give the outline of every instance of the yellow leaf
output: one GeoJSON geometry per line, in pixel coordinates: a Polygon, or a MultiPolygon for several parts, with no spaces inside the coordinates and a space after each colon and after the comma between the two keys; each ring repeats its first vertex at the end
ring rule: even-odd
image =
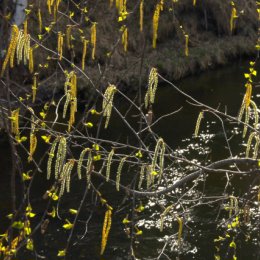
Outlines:
{"type": "Polygon", "coordinates": [[[139,207],[134,210],[138,212],[139,212],[139,213],[143,211],[145,210],[143,209],[145,209],[143,205],[140,205],[139,207]]]}
{"type": "Polygon", "coordinates": [[[143,231],[141,230],[139,230],[134,234],[138,235],[142,235],[143,233],[143,231]]]}
{"type": "Polygon", "coordinates": [[[34,247],[33,245],[33,241],[30,239],[27,240],[26,248],[31,251],[33,251],[34,247]]]}
{"type": "Polygon", "coordinates": [[[66,220],[67,223],[63,225],[63,228],[68,230],[73,228],[73,224],[68,220],[66,220]]]}
{"type": "Polygon", "coordinates": [[[20,221],[15,221],[12,225],[12,227],[18,229],[22,229],[24,227],[24,223],[20,221]]]}
{"type": "Polygon", "coordinates": [[[40,137],[47,143],[50,143],[51,135],[47,136],[44,135],[40,137]]]}
{"type": "Polygon", "coordinates": [[[126,218],[124,218],[122,222],[123,224],[127,224],[131,222],[132,221],[130,221],[126,218]]]}
{"type": "Polygon", "coordinates": [[[101,160],[101,155],[97,155],[93,157],[94,162],[95,161],[97,161],[101,160]]]}
{"type": "Polygon", "coordinates": [[[78,211],[74,209],[69,209],[69,212],[74,215],[76,215],[78,211]]]}
{"type": "Polygon", "coordinates": [[[151,175],[156,176],[158,173],[159,172],[153,171],[152,170],[151,175]]]}
{"type": "Polygon", "coordinates": [[[57,256],[62,257],[66,255],[66,251],[65,250],[62,250],[58,251],[58,252],[57,256]]]}
{"type": "Polygon", "coordinates": [[[99,145],[97,144],[93,144],[92,148],[93,146],[93,150],[94,149],[97,151],[99,151],[99,145]]]}
{"type": "Polygon", "coordinates": [[[36,214],[32,212],[28,213],[27,212],[27,216],[31,218],[35,217],[36,214]]]}
{"type": "Polygon", "coordinates": [[[86,127],[91,128],[93,127],[93,123],[89,122],[88,122],[84,124],[86,127]]]}
{"type": "Polygon", "coordinates": [[[45,27],[45,30],[49,33],[51,29],[50,27],[45,27]]]}
{"type": "Polygon", "coordinates": [[[41,110],[40,115],[44,120],[46,116],[46,114],[43,110],[42,112],[41,110]]]}
{"type": "Polygon", "coordinates": [[[51,212],[47,212],[47,214],[53,218],[55,218],[56,214],[56,212],[55,207],[53,207],[51,212]]]}
{"type": "Polygon", "coordinates": [[[135,154],[137,156],[135,157],[142,158],[143,156],[140,150],[135,154]]]}
{"type": "Polygon", "coordinates": [[[11,214],[13,213],[9,214],[6,216],[8,219],[12,219],[13,218],[13,214],[11,214]]]}

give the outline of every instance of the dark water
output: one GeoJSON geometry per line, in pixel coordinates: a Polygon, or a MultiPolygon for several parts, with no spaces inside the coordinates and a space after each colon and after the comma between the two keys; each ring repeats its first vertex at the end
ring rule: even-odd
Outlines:
{"type": "MultiPolygon", "coordinates": [[[[181,248],[176,247],[176,234],[178,230],[176,219],[170,219],[165,223],[170,227],[161,232],[158,228],[159,211],[154,204],[169,205],[176,202],[174,195],[171,202],[171,197],[158,198],[159,202],[155,199],[150,201],[143,200],[145,211],[137,216],[136,221],[138,227],[143,230],[143,235],[137,238],[134,244],[135,255],[138,259],[198,259],[202,260],[213,259],[216,251],[213,240],[223,233],[221,228],[216,231],[217,226],[214,220],[218,217],[221,202],[214,205],[204,205],[191,209],[185,217],[189,219],[183,229],[183,244],[181,248]],[[164,254],[158,258],[166,241],[168,241],[164,254]]],[[[163,138],[171,148],[175,149],[180,153],[184,153],[188,159],[198,158],[203,161],[220,159],[228,156],[220,124],[216,123],[217,119],[210,115],[206,115],[201,127],[202,136],[200,142],[192,137],[200,108],[189,103],[186,97],[182,96],[171,87],[166,84],[161,84],[157,94],[154,112],[155,120],[168,113],[181,108],[180,112],[161,120],[153,127],[153,131],[163,138]]],[[[126,199],[123,192],[116,192],[109,185],[105,185],[100,188],[104,197],[111,203],[115,210],[110,236],[104,257],[99,258],[101,236],[104,213],[104,209],[100,204],[95,205],[94,194],[89,194],[79,217],[79,223],[76,229],[72,244],[76,242],[70,251],[69,259],[100,259],[121,260],[128,259],[130,248],[130,240],[125,233],[122,220],[130,210],[131,204],[131,199],[126,199]],[[93,216],[87,226],[88,230],[87,235],[83,237],[90,214],[93,216]]],[[[184,91],[201,102],[234,116],[237,116],[245,90],[243,73],[248,70],[248,62],[243,62],[188,78],[176,83],[180,89],[184,91]]],[[[63,249],[69,233],[62,229],[63,220],[53,219],[50,224],[47,233],[43,236],[38,231],[35,235],[35,246],[39,255],[44,256],[48,259],[57,259],[57,251],[63,249]]],[[[4,231],[4,227],[9,223],[7,219],[2,217],[10,213],[10,191],[9,168],[10,162],[9,147],[7,141],[3,141],[0,147],[2,160],[0,172],[1,180],[0,187],[1,191],[0,210],[0,233],[4,231]]],[[[46,206],[46,202],[42,201],[41,197],[51,184],[45,180],[45,172],[33,182],[31,194],[33,194],[32,205],[37,212],[36,218],[32,221],[32,225],[38,221],[46,206]]],[[[82,198],[85,186],[79,181],[75,181],[70,194],[64,196],[60,204],[60,215],[64,218],[68,217],[67,210],[71,208],[77,208],[82,198]]],[[[222,195],[225,183],[225,178],[218,175],[218,177],[208,178],[206,182],[198,184],[199,190],[203,189],[206,196],[222,195]]],[[[111,127],[107,132],[101,133],[102,137],[117,140],[127,140],[128,133],[125,127],[114,114],[111,121],[111,127]]],[[[259,248],[256,242],[244,242],[242,237],[238,242],[239,249],[237,253],[238,259],[259,259],[259,248]]],[[[246,191],[251,179],[234,179],[235,186],[233,192],[238,195],[242,195],[246,191]]],[[[233,137],[231,144],[234,153],[238,154],[244,151],[244,146],[236,146],[241,140],[241,135],[233,137]]],[[[253,92],[255,103],[259,102],[259,88],[254,88],[253,92]]],[[[128,104],[117,99],[117,104],[123,110],[127,110],[128,104]]],[[[45,145],[41,145],[37,153],[40,157],[46,149],[45,145]]],[[[230,134],[234,129],[230,125],[226,132],[230,134]]],[[[19,259],[26,259],[33,256],[26,254],[19,259]]],[[[134,124],[136,117],[131,117],[130,122],[134,124]]],[[[98,180],[93,181],[98,185],[98,180]]]]}

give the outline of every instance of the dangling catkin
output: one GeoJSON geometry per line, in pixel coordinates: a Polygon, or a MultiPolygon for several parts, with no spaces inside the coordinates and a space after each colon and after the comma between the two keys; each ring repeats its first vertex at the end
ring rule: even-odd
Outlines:
{"type": "Polygon", "coordinates": [[[155,100],[155,97],[158,85],[158,73],[156,68],[152,68],[150,71],[149,76],[148,87],[147,92],[145,96],[145,108],[149,108],[148,107],[149,104],[153,104],[155,100]]]}
{"type": "Polygon", "coordinates": [[[174,205],[171,205],[167,207],[161,215],[160,220],[160,232],[164,231],[163,230],[164,220],[166,215],[167,215],[174,205]]]}
{"type": "Polygon", "coordinates": [[[156,46],[158,35],[158,30],[159,20],[161,8],[161,6],[159,2],[156,6],[153,17],[153,45],[152,43],[153,48],[156,48],[156,46]]]}
{"type": "Polygon", "coordinates": [[[255,136],[256,136],[256,132],[252,132],[249,136],[247,143],[246,150],[246,157],[249,158],[249,155],[251,148],[252,141],[255,136]]]}
{"type": "Polygon", "coordinates": [[[114,95],[116,91],[116,86],[110,84],[107,88],[104,94],[104,96],[102,106],[103,112],[103,116],[106,117],[105,128],[107,128],[111,115],[113,105],[113,101],[114,95]]]}
{"type": "Polygon", "coordinates": [[[108,238],[108,237],[110,230],[112,222],[112,210],[110,209],[108,209],[105,214],[104,222],[103,225],[102,234],[101,247],[101,251],[100,253],[102,256],[105,250],[108,238]]]}
{"type": "Polygon", "coordinates": [[[35,73],[33,77],[32,93],[32,102],[34,103],[36,98],[37,86],[37,76],[35,73]]]}
{"type": "Polygon", "coordinates": [[[58,136],[53,142],[50,150],[47,164],[47,179],[50,179],[51,174],[52,162],[55,155],[55,150],[59,140],[58,136]]]}
{"type": "Polygon", "coordinates": [[[6,67],[10,59],[10,66],[12,69],[14,61],[13,62],[17,43],[19,32],[18,26],[16,25],[12,25],[11,38],[5,59],[2,65],[1,73],[0,76],[3,77],[6,67]]]}
{"type": "Polygon", "coordinates": [[[89,190],[91,182],[92,168],[92,164],[93,162],[91,150],[88,155],[87,163],[86,167],[86,171],[87,187],[89,190]]]}
{"type": "Polygon", "coordinates": [[[256,103],[252,100],[250,100],[250,104],[251,104],[253,109],[255,122],[254,123],[254,128],[257,129],[259,121],[258,110],[256,103]]]}
{"type": "Polygon", "coordinates": [[[154,156],[152,162],[152,166],[151,171],[154,171],[156,166],[157,158],[158,160],[159,151],[162,145],[163,147],[164,143],[164,142],[162,138],[159,138],[156,145],[154,153],[154,156]]]}
{"type": "Polygon", "coordinates": [[[11,131],[15,136],[19,136],[20,135],[19,128],[19,108],[17,109],[12,111],[11,114],[11,131]]]}
{"type": "Polygon", "coordinates": [[[255,136],[256,143],[255,143],[253,155],[253,159],[257,159],[259,147],[259,143],[260,141],[259,136],[255,136]]]}
{"type": "Polygon", "coordinates": [[[57,49],[58,54],[59,58],[59,60],[62,60],[63,50],[63,40],[64,42],[63,37],[62,31],[61,33],[59,30],[58,34],[57,49]]]}
{"type": "Polygon", "coordinates": [[[83,45],[82,60],[82,70],[86,69],[85,68],[86,57],[87,51],[87,46],[89,41],[85,39],[83,39],[83,45]]]}
{"type": "Polygon", "coordinates": [[[114,154],[114,149],[112,149],[109,154],[108,157],[107,161],[106,174],[106,181],[108,182],[110,178],[111,165],[113,156],[114,154]]]}
{"type": "Polygon", "coordinates": [[[34,71],[34,60],[33,49],[34,48],[30,47],[29,54],[29,72],[32,74],[34,71]]]}
{"type": "Polygon", "coordinates": [[[183,226],[183,219],[179,217],[177,217],[178,225],[179,223],[178,236],[178,245],[180,245],[181,241],[183,226]]]}
{"type": "Polygon", "coordinates": [[[128,157],[123,157],[120,161],[117,171],[116,180],[116,190],[119,191],[120,187],[120,183],[121,173],[125,162],[127,158],[128,157]]]}
{"type": "Polygon", "coordinates": [[[38,13],[37,14],[38,18],[38,22],[39,34],[41,34],[42,30],[42,19],[41,10],[42,9],[38,8],[38,13]]]}
{"type": "Polygon", "coordinates": [[[77,170],[78,178],[80,179],[82,178],[81,171],[84,157],[87,151],[89,151],[89,148],[84,148],[86,149],[82,150],[82,152],[81,152],[79,160],[78,159],[77,170]]]}
{"type": "Polygon", "coordinates": [[[144,177],[145,173],[146,165],[142,165],[141,167],[139,181],[138,185],[138,189],[141,189],[144,177]]]}
{"type": "Polygon", "coordinates": [[[144,31],[143,30],[143,22],[144,10],[143,12],[144,4],[144,0],[141,0],[140,3],[139,9],[140,17],[139,23],[140,27],[140,32],[144,31]]]}
{"type": "Polygon", "coordinates": [[[128,42],[128,31],[127,27],[125,27],[122,34],[122,43],[124,51],[127,52],[128,42]]]}
{"type": "Polygon", "coordinates": [[[189,41],[189,35],[187,34],[183,35],[185,36],[185,56],[189,56],[189,47],[188,49],[189,41]]]}
{"type": "Polygon", "coordinates": [[[196,137],[198,137],[199,130],[200,128],[201,121],[204,116],[204,112],[202,110],[199,114],[198,118],[197,118],[195,130],[194,135],[196,137]]]}
{"type": "Polygon", "coordinates": [[[245,137],[247,132],[249,120],[250,118],[250,107],[246,107],[245,110],[245,120],[244,124],[243,135],[242,133],[243,139],[245,137]]]}
{"type": "Polygon", "coordinates": [[[93,61],[95,59],[96,47],[96,24],[98,23],[94,22],[91,28],[91,36],[92,52],[92,57],[93,61]]]}
{"type": "Polygon", "coordinates": [[[29,153],[28,162],[31,162],[32,160],[33,155],[35,152],[37,145],[37,138],[35,134],[36,133],[31,133],[30,136],[30,148],[29,153]]]}
{"type": "Polygon", "coordinates": [[[59,175],[60,176],[64,163],[66,157],[67,149],[67,145],[66,138],[64,137],[60,137],[59,143],[57,151],[56,159],[55,164],[55,179],[58,179],[59,175]]]}
{"type": "Polygon", "coordinates": [[[71,35],[72,25],[67,25],[66,30],[66,44],[68,49],[70,50],[72,48],[71,41],[71,35]]]}

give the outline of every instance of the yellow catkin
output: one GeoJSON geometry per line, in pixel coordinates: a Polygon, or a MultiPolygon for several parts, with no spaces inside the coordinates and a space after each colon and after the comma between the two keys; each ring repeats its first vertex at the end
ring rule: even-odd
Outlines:
{"type": "Polygon", "coordinates": [[[71,41],[71,37],[72,25],[67,25],[66,30],[66,44],[68,49],[70,50],[72,48],[71,41]]]}
{"type": "Polygon", "coordinates": [[[58,54],[59,58],[59,60],[62,60],[63,50],[63,36],[62,32],[59,31],[58,34],[57,49],[58,54]]]}
{"type": "Polygon", "coordinates": [[[65,159],[66,159],[67,149],[67,145],[66,138],[64,137],[60,137],[59,139],[59,143],[57,151],[55,166],[55,179],[58,179],[60,175],[61,174],[65,159]]]}
{"type": "Polygon", "coordinates": [[[156,48],[156,46],[158,35],[158,30],[159,20],[161,8],[161,4],[159,2],[156,6],[153,17],[153,42],[152,44],[153,48],[156,48]]]}
{"type": "Polygon", "coordinates": [[[199,130],[200,128],[201,120],[202,120],[204,116],[204,112],[202,110],[199,114],[198,118],[197,119],[195,128],[194,135],[196,137],[198,137],[199,130]]]}
{"type": "Polygon", "coordinates": [[[181,241],[183,226],[183,219],[179,217],[177,217],[178,225],[179,223],[178,236],[178,245],[180,245],[181,241]]]}
{"type": "Polygon", "coordinates": [[[258,109],[256,103],[252,100],[250,100],[250,104],[252,105],[254,116],[255,121],[254,124],[254,128],[257,129],[259,121],[258,109]]]}
{"type": "Polygon", "coordinates": [[[103,115],[106,119],[105,126],[105,128],[107,128],[111,115],[112,112],[113,102],[114,95],[116,91],[116,86],[111,84],[107,87],[107,88],[104,95],[102,106],[103,111],[103,115]]]}
{"type": "Polygon", "coordinates": [[[106,174],[106,181],[108,182],[110,178],[111,165],[113,156],[114,154],[114,149],[112,149],[109,154],[108,157],[107,161],[106,174]]]}
{"type": "Polygon", "coordinates": [[[193,0],[193,6],[197,5],[196,4],[196,0],[193,0]]]}
{"type": "Polygon", "coordinates": [[[93,61],[95,59],[96,47],[96,24],[98,23],[94,22],[91,28],[91,36],[92,52],[92,57],[93,61]]]}
{"type": "Polygon", "coordinates": [[[24,41],[23,56],[23,62],[25,66],[27,63],[27,61],[29,61],[30,45],[30,35],[28,34],[26,35],[24,35],[24,41]]]}
{"type": "Polygon", "coordinates": [[[24,35],[23,30],[20,30],[18,36],[18,38],[16,48],[16,52],[17,64],[19,65],[22,60],[23,51],[24,43],[24,35]]]}
{"type": "Polygon", "coordinates": [[[81,171],[84,157],[87,151],[89,151],[89,148],[87,148],[83,150],[80,155],[77,166],[77,170],[78,178],[81,179],[82,177],[81,171]]]}
{"type": "Polygon", "coordinates": [[[140,2],[139,11],[140,15],[139,13],[140,20],[139,18],[140,32],[144,31],[143,30],[143,24],[144,10],[143,11],[144,5],[144,0],[141,0],[140,2]]]}
{"type": "Polygon", "coordinates": [[[154,150],[154,155],[152,163],[151,172],[154,171],[155,171],[157,161],[159,154],[160,150],[161,151],[160,159],[160,164],[163,163],[163,158],[161,158],[162,157],[164,157],[165,146],[164,142],[162,138],[159,138],[156,144],[155,151],[154,150]]]}
{"type": "Polygon", "coordinates": [[[127,52],[128,44],[128,29],[129,28],[125,27],[122,34],[122,43],[124,51],[127,52]]]}
{"type": "Polygon", "coordinates": [[[249,83],[246,83],[245,87],[246,87],[245,102],[246,108],[248,108],[250,104],[252,92],[252,84],[248,82],[249,83]]]}
{"type": "Polygon", "coordinates": [[[142,165],[140,171],[140,175],[138,185],[138,189],[141,189],[144,178],[145,173],[146,165],[142,165]]]}
{"type": "Polygon", "coordinates": [[[54,5],[53,8],[53,19],[56,24],[57,21],[57,13],[58,9],[57,11],[57,5],[54,5]]]}
{"type": "Polygon", "coordinates": [[[37,144],[37,138],[34,132],[33,131],[30,135],[30,149],[29,154],[28,161],[31,162],[34,154],[36,150],[37,144]]]}
{"type": "Polygon", "coordinates": [[[61,181],[61,185],[59,195],[60,198],[64,193],[66,187],[66,192],[69,193],[70,191],[70,187],[71,173],[75,163],[75,160],[73,159],[69,159],[67,163],[65,163],[62,169],[62,171],[60,177],[61,181]]]}
{"type": "Polygon", "coordinates": [[[17,25],[12,25],[11,38],[8,48],[6,56],[1,69],[1,73],[0,76],[3,77],[5,70],[10,59],[10,67],[12,68],[14,64],[14,59],[15,51],[18,39],[19,31],[17,25]]]}
{"type": "Polygon", "coordinates": [[[249,120],[250,118],[250,107],[249,107],[245,109],[245,116],[244,127],[242,137],[244,138],[246,135],[248,127],[249,120]]]}
{"type": "Polygon", "coordinates": [[[189,46],[188,48],[189,42],[189,35],[187,34],[183,35],[185,36],[185,56],[189,56],[189,46]]]}
{"type": "Polygon", "coordinates": [[[38,14],[37,12],[38,20],[38,26],[39,32],[41,35],[42,29],[42,19],[41,10],[42,9],[38,8],[38,14]]]}
{"type": "Polygon", "coordinates": [[[34,72],[34,60],[33,49],[34,48],[30,47],[29,52],[29,72],[32,73],[34,72]]]}
{"type": "Polygon", "coordinates": [[[88,155],[87,163],[86,168],[86,172],[87,186],[88,190],[90,188],[91,182],[92,169],[93,163],[92,152],[90,151],[88,155]]]}
{"type": "Polygon", "coordinates": [[[110,230],[112,222],[112,210],[110,209],[108,209],[105,214],[103,226],[102,232],[101,249],[100,255],[101,254],[102,256],[105,250],[108,238],[108,237],[110,230]]]}
{"type": "Polygon", "coordinates": [[[74,98],[71,100],[70,107],[70,115],[68,127],[68,130],[70,133],[72,125],[75,123],[75,114],[77,110],[77,100],[78,99],[74,98]]]}
{"type": "Polygon", "coordinates": [[[63,118],[67,117],[66,116],[67,111],[69,104],[71,100],[71,98],[70,91],[67,91],[66,98],[64,105],[63,112],[63,118]]]}
{"type": "Polygon", "coordinates": [[[121,173],[125,162],[127,158],[128,157],[123,157],[120,161],[117,171],[116,180],[116,190],[119,191],[120,187],[120,185],[121,173]]]}
{"type": "Polygon", "coordinates": [[[52,8],[51,10],[52,4],[51,3],[52,1],[51,0],[47,0],[47,5],[49,14],[52,14],[52,8]]]}
{"type": "Polygon", "coordinates": [[[53,142],[50,150],[47,164],[47,179],[50,179],[51,174],[52,162],[55,155],[55,150],[59,140],[59,138],[56,138],[53,142]]]}
{"type": "Polygon", "coordinates": [[[154,103],[155,99],[155,97],[158,85],[158,73],[156,68],[152,68],[149,75],[149,79],[147,92],[145,96],[145,108],[148,108],[149,103],[150,104],[152,105],[154,103]]]}
{"type": "Polygon", "coordinates": [[[166,214],[167,215],[174,205],[171,205],[167,207],[161,215],[160,220],[160,232],[162,232],[163,231],[163,227],[166,214]]]}
{"type": "Polygon", "coordinates": [[[85,68],[86,58],[87,50],[87,46],[89,41],[85,39],[83,39],[83,45],[82,60],[82,70],[86,69],[85,68]]]}
{"type": "Polygon", "coordinates": [[[74,124],[75,120],[75,114],[77,111],[77,77],[74,71],[72,71],[69,73],[66,72],[66,81],[64,86],[64,90],[66,95],[66,101],[64,105],[63,116],[63,118],[65,118],[68,105],[70,102],[70,115],[68,127],[68,131],[70,131],[73,124],[74,124]],[[69,90],[68,88],[69,86],[69,90]]]}
{"type": "Polygon", "coordinates": [[[252,141],[255,136],[256,136],[256,132],[252,132],[248,138],[246,149],[246,157],[249,158],[249,155],[251,148],[252,141]]]}
{"type": "Polygon", "coordinates": [[[260,141],[259,136],[255,136],[256,143],[255,143],[253,155],[253,159],[257,159],[258,155],[259,145],[260,141]]]}
{"type": "Polygon", "coordinates": [[[230,31],[232,32],[234,29],[235,23],[235,19],[239,17],[237,15],[237,11],[236,9],[233,0],[231,3],[232,7],[231,9],[230,24],[230,31]]]}
{"type": "Polygon", "coordinates": [[[32,102],[34,103],[36,98],[37,86],[37,74],[34,74],[33,78],[32,93],[32,102]]]}
{"type": "Polygon", "coordinates": [[[19,136],[20,135],[19,130],[19,109],[15,109],[17,110],[13,110],[11,113],[11,131],[15,136],[19,136]]]}

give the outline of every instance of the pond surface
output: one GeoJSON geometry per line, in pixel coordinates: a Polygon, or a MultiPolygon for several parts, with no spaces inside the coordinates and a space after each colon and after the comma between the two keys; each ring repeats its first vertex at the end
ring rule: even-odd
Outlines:
{"type": "MultiPolygon", "coordinates": [[[[186,216],[189,220],[183,230],[183,243],[180,249],[176,244],[176,234],[178,230],[178,225],[175,219],[170,218],[165,225],[170,228],[165,228],[163,232],[159,232],[158,223],[160,216],[158,209],[153,207],[157,198],[149,201],[143,200],[145,211],[136,218],[137,225],[143,231],[143,235],[137,238],[134,245],[135,256],[139,259],[196,259],[203,260],[214,259],[214,254],[216,250],[213,240],[217,238],[222,231],[212,220],[223,217],[219,212],[221,202],[216,205],[203,205],[190,210],[186,216]],[[167,244],[167,254],[162,254],[162,248],[167,244]]],[[[180,112],[160,120],[152,129],[161,136],[172,149],[176,149],[176,154],[185,154],[190,161],[195,158],[204,162],[217,160],[228,156],[228,151],[225,147],[225,141],[221,127],[212,115],[206,115],[201,125],[201,135],[199,140],[192,138],[200,108],[190,103],[174,89],[164,83],[159,88],[153,108],[155,120],[168,113],[180,109],[180,112]]],[[[123,192],[115,192],[115,188],[108,185],[101,186],[103,196],[111,203],[115,210],[112,227],[106,252],[103,258],[99,258],[100,245],[104,211],[101,206],[96,207],[94,203],[93,194],[88,194],[88,198],[79,217],[79,223],[74,235],[75,245],[71,250],[69,259],[99,259],[122,260],[129,259],[128,254],[130,247],[130,240],[124,231],[125,227],[122,223],[122,219],[128,214],[131,200],[126,199],[123,192]],[[86,223],[91,213],[93,217],[88,224],[87,235],[83,236],[86,230],[86,223]]],[[[213,71],[209,71],[197,76],[193,76],[176,83],[178,87],[201,102],[227,113],[235,117],[238,113],[245,90],[244,72],[248,71],[248,62],[237,63],[213,71]]],[[[62,228],[63,221],[56,219],[49,224],[49,231],[43,236],[37,231],[35,238],[35,243],[39,256],[45,256],[47,260],[57,259],[57,251],[61,250],[67,239],[68,234],[62,228]]],[[[1,177],[0,190],[1,188],[0,214],[1,218],[0,233],[4,231],[3,227],[9,223],[7,219],[1,217],[10,213],[9,172],[10,159],[8,142],[2,141],[0,151],[2,160],[0,172],[1,177]]],[[[69,195],[65,195],[60,204],[60,214],[66,216],[65,208],[77,208],[83,196],[84,185],[76,181],[69,195]]],[[[31,192],[33,196],[32,205],[39,215],[47,204],[40,199],[50,184],[42,177],[36,179],[31,192]]],[[[198,184],[200,190],[204,189],[204,193],[208,196],[221,195],[224,189],[225,178],[218,175],[198,184]]],[[[127,133],[125,128],[115,115],[112,116],[110,129],[100,135],[115,140],[123,139],[127,141],[127,133]]],[[[259,245],[250,241],[246,243],[238,242],[239,249],[237,253],[238,259],[260,259],[259,245]]],[[[233,183],[237,186],[229,188],[236,194],[243,194],[246,190],[252,179],[236,178],[233,183]]],[[[235,154],[244,153],[244,146],[236,146],[237,142],[241,142],[241,136],[234,135],[230,143],[235,154]]],[[[255,103],[259,103],[259,89],[255,87],[253,91],[255,103]]],[[[128,104],[119,100],[120,108],[126,111],[128,104]]],[[[168,206],[172,201],[163,201],[170,198],[160,198],[162,204],[168,206]]],[[[236,131],[236,127],[227,129],[228,135],[236,131]]],[[[26,254],[19,259],[27,259],[30,255],[26,254]]],[[[40,218],[36,216],[35,223],[40,218]]],[[[44,144],[40,149],[45,150],[44,144]]],[[[132,117],[133,122],[138,119],[132,117]]]]}

